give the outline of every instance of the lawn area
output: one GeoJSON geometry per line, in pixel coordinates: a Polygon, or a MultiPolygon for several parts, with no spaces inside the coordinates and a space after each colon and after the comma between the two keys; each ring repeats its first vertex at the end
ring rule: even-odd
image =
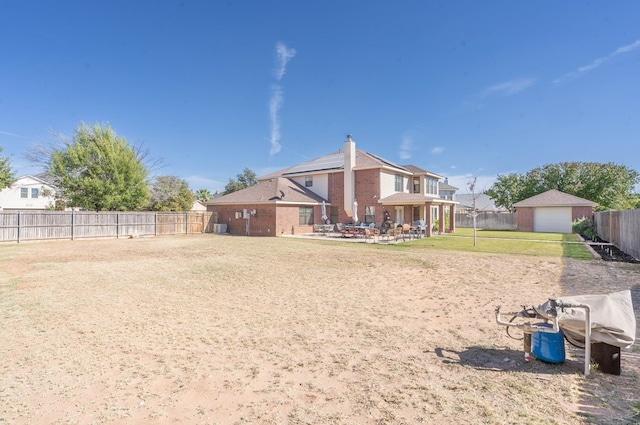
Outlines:
{"type": "Polygon", "coordinates": [[[592,255],[575,234],[543,233],[485,230],[476,230],[476,247],[473,242],[473,229],[462,228],[456,230],[455,234],[444,234],[409,242],[410,246],[438,249],[503,254],[515,254],[541,256],[564,257],[580,259],[593,259],[592,255]]]}
{"type": "Polygon", "coordinates": [[[502,247],[514,255],[471,252],[472,238],[449,235],[395,244],[375,244],[357,240],[269,237],[257,238],[207,234],[11,244],[0,245],[0,326],[3,330],[0,348],[0,425],[19,424],[363,424],[368,425],[407,424],[558,424],[567,425],[635,423],[640,369],[626,350],[623,354],[623,374],[616,377],[595,372],[585,379],[581,352],[568,350],[565,362],[553,365],[524,359],[522,341],[510,338],[495,322],[495,305],[503,305],[508,311],[555,296],[638,288],[640,269],[635,266],[564,258],[559,250],[555,256],[519,255],[538,245],[553,248],[582,245],[558,241],[539,242],[515,239],[481,238],[477,250],[502,247]],[[451,252],[455,243],[466,245],[451,252]],[[436,243],[449,248],[432,249],[436,243]]]}

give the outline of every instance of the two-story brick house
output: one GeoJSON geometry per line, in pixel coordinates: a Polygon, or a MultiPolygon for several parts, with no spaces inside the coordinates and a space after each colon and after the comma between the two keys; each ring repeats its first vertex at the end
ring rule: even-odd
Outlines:
{"type": "MultiPolygon", "coordinates": [[[[360,222],[375,223],[378,228],[389,218],[394,225],[421,220],[429,224],[426,228],[427,237],[431,235],[434,216],[444,217],[446,212],[454,216],[456,202],[439,197],[438,182],[442,177],[436,174],[411,165],[398,165],[373,154],[356,149],[355,143],[349,135],[344,144],[344,149],[261,177],[257,185],[206,202],[208,210],[213,212],[213,222],[227,224],[229,233],[259,236],[272,236],[295,233],[312,233],[314,224],[360,222]]],[[[444,221],[440,219],[438,231],[444,232],[444,221]]],[[[450,220],[448,231],[454,232],[454,220],[450,220]]]]}

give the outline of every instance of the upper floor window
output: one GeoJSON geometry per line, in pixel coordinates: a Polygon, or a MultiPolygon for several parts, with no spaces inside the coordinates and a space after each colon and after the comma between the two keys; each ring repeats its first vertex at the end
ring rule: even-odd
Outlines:
{"type": "Polygon", "coordinates": [[[403,179],[402,175],[398,174],[396,174],[395,177],[395,191],[398,192],[402,192],[403,190],[403,179]]]}
{"type": "Polygon", "coordinates": [[[28,188],[21,188],[20,193],[20,197],[23,198],[28,198],[28,188]]]}
{"type": "Polygon", "coordinates": [[[439,195],[438,194],[438,183],[437,179],[436,179],[428,177],[426,179],[426,188],[427,194],[439,195]]]}
{"type": "Polygon", "coordinates": [[[305,179],[305,187],[312,187],[313,185],[313,177],[311,176],[306,176],[305,179]]]}
{"type": "Polygon", "coordinates": [[[38,198],[39,194],[39,189],[35,188],[32,188],[31,191],[31,198],[38,198]]]}
{"type": "Polygon", "coordinates": [[[413,180],[413,193],[420,193],[420,178],[418,177],[414,177],[413,180]]]}

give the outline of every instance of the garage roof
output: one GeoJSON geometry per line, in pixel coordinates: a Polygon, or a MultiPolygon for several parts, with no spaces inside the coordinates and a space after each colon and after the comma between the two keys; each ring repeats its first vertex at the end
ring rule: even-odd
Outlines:
{"type": "Polygon", "coordinates": [[[561,206],[565,207],[570,206],[588,206],[593,207],[597,205],[597,203],[589,200],[572,195],[553,189],[542,193],[513,204],[514,207],[540,207],[561,206]]]}

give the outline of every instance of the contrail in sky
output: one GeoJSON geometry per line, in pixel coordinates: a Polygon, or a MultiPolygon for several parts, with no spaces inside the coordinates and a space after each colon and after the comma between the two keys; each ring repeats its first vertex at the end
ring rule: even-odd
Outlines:
{"type": "Polygon", "coordinates": [[[575,71],[570,72],[552,81],[555,83],[558,83],[569,79],[577,77],[600,66],[601,65],[610,60],[617,55],[630,52],[640,47],[640,40],[636,40],[636,41],[628,45],[623,46],[618,48],[613,52],[606,56],[595,59],[590,64],[580,67],[575,71]]]}
{"type": "Polygon", "coordinates": [[[271,133],[270,141],[271,143],[270,156],[280,152],[281,146],[279,142],[280,136],[280,125],[278,113],[282,105],[283,101],[282,89],[279,85],[275,84],[272,87],[272,94],[269,107],[270,109],[271,133]]]}
{"type": "Polygon", "coordinates": [[[286,66],[289,60],[293,58],[296,53],[296,49],[289,49],[283,42],[279,42],[276,44],[277,62],[277,67],[274,72],[274,74],[277,80],[281,80],[286,72],[286,66]]]}
{"type": "MultiPolygon", "coordinates": [[[[280,152],[281,146],[279,142],[280,138],[280,126],[279,111],[281,108],[284,100],[282,87],[278,84],[272,84],[272,93],[269,105],[270,118],[271,124],[271,136],[270,141],[271,143],[270,156],[280,152]]],[[[290,49],[282,42],[276,43],[277,66],[273,73],[275,77],[279,82],[286,72],[287,63],[294,57],[296,53],[295,49],[290,49]]]]}

